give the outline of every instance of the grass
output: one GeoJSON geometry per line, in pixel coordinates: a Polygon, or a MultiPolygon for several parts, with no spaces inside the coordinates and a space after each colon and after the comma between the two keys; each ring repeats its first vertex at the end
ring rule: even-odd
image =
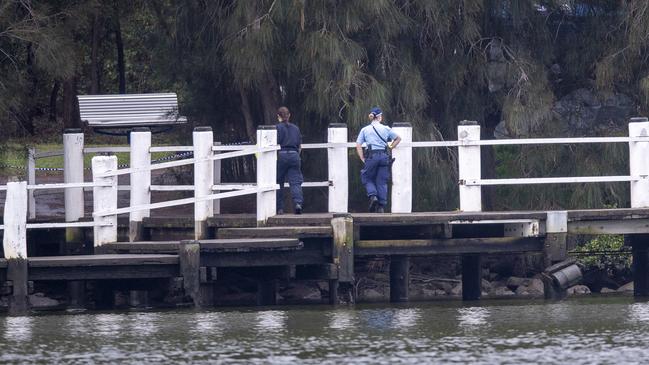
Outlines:
{"type": "MultiPolygon", "coordinates": [[[[10,141],[0,148],[0,170],[5,174],[5,170],[26,167],[27,163],[27,146],[35,148],[37,153],[63,150],[63,144],[50,143],[26,144],[21,141],[10,141]]],[[[36,168],[63,168],[63,156],[54,156],[36,159],[36,168]]],[[[128,164],[130,159],[129,153],[116,153],[119,165],[128,164]]],[[[96,154],[84,154],[84,167],[90,167],[92,158],[96,154]]],[[[152,153],[153,160],[175,154],[173,153],[163,153],[152,153]]],[[[125,144],[88,144],[84,147],[90,147],[113,146],[115,145],[126,146],[125,144]]]]}

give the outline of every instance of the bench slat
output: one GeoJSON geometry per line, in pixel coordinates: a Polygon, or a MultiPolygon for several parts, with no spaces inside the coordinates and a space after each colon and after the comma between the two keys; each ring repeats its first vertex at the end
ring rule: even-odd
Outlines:
{"type": "Polygon", "coordinates": [[[186,117],[178,116],[178,108],[177,95],[173,93],[161,93],[157,94],[130,94],[108,95],[82,95],[78,96],[81,119],[91,126],[116,126],[123,127],[143,125],[163,125],[183,123],[187,121],[186,117]]]}

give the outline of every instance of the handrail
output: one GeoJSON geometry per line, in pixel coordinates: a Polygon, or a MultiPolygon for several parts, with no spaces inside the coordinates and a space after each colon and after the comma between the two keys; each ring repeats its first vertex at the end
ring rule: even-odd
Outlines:
{"type": "Polygon", "coordinates": [[[237,190],[225,193],[218,193],[205,196],[179,199],[163,202],[120,208],[114,210],[108,211],[93,212],[93,217],[100,217],[112,215],[117,215],[137,211],[155,209],[177,206],[181,205],[190,204],[197,202],[214,200],[245,195],[252,194],[262,191],[268,191],[275,190],[279,187],[276,183],[275,186],[263,187],[256,187],[248,189],[237,190]]]}
{"type": "Polygon", "coordinates": [[[640,177],[626,176],[585,176],[581,177],[560,177],[538,178],[519,178],[497,179],[469,179],[460,181],[460,185],[473,186],[484,186],[507,185],[549,184],[568,183],[610,182],[630,182],[642,180],[640,177]]]}

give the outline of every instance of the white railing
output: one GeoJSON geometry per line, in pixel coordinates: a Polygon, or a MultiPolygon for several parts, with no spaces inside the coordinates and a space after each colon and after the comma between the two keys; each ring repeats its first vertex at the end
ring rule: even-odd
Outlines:
{"type": "MultiPolygon", "coordinates": [[[[211,129],[198,128],[193,132],[193,146],[151,146],[151,133],[147,130],[134,130],[131,134],[131,147],[83,147],[83,133],[64,133],[64,184],[25,184],[24,190],[29,193],[41,189],[65,189],[66,223],[27,223],[24,228],[82,227],[95,226],[95,245],[116,241],[116,215],[128,213],[131,225],[141,224],[143,218],[148,217],[150,210],[194,203],[194,216],[196,224],[196,238],[204,235],[204,224],[209,217],[219,213],[217,202],[221,199],[251,194],[257,194],[257,221],[262,225],[268,217],[275,215],[276,165],[276,131],[272,126],[257,130],[257,145],[222,146],[214,143],[211,129]],[[255,155],[257,159],[257,183],[220,183],[220,160],[255,155]],[[190,185],[151,185],[151,171],[186,165],[194,165],[194,183],[190,185]],[[116,156],[97,156],[93,158],[93,182],[83,182],[83,153],[126,152],[130,153],[131,167],[118,169],[116,156]],[[151,204],[151,191],[194,191],[194,197],[151,204]],[[151,153],[175,151],[194,152],[193,158],[151,164],[151,153]],[[83,216],[83,188],[93,188],[93,222],[78,222],[83,216]],[[117,208],[117,190],[130,190],[130,207],[117,208]],[[131,186],[118,186],[117,177],[130,174],[131,186]]],[[[392,151],[396,160],[392,167],[392,212],[408,213],[412,211],[412,154],[414,148],[457,148],[460,206],[460,211],[481,211],[481,187],[499,185],[629,182],[631,186],[631,207],[649,207],[649,152],[649,122],[643,118],[630,120],[628,137],[544,138],[492,140],[480,140],[480,127],[474,122],[462,122],[458,127],[458,141],[412,141],[412,127],[405,123],[395,124],[393,128],[402,138],[402,143],[392,151]],[[540,177],[533,178],[481,179],[480,146],[547,144],[581,144],[585,143],[628,143],[630,154],[629,175],[617,176],[540,177]]],[[[348,212],[348,171],[349,149],[355,147],[355,143],[348,141],[348,130],[344,124],[333,124],[328,128],[327,143],[303,144],[303,150],[326,149],[328,158],[328,181],[303,183],[305,187],[328,187],[328,212],[348,212]]],[[[11,208],[9,186],[0,188],[7,191],[9,210],[5,205],[5,217],[21,210],[11,208]]]]}

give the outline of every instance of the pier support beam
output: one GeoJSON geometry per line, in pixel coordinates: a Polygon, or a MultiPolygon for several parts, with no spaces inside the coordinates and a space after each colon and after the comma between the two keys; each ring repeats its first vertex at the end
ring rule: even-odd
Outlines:
{"type": "MultiPolygon", "coordinates": [[[[332,147],[327,149],[328,163],[328,179],[331,183],[328,189],[328,211],[334,213],[348,213],[348,151],[347,147],[342,146],[340,147],[332,147]]],[[[348,135],[347,125],[342,123],[331,123],[328,128],[328,143],[347,143],[348,135]]]]}
{"type": "Polygon", "coordinates": [[[462,296],[463,300],[476,300],[480,299],[481,293],[481,254],[464,254],[461,259],[462,261],[462,296]]]}
{"type": "Polygon", "coordinates": [[[567,258],[567,211],[547,211],[546,228],[546,235],[544,245],[544,258],[546,267],[550,266],[567,258]]]}
{"type": "MultiPolygon", "coordinates": [[[[256,218],[258,226],[264,226],[268,218],[276,215],[276,192],[275,188],[277,177],[277,151],[273,151],[257,152],[257,188],[258,190],[256,200],[256,218]]],[[[260,125],[257,131],[257,147],[260,149],[277,146],[277,133],[276,126],[272,125],[260,125]]]]}
{"type": "Polygon", "coordinates": [[[183,286],[185,295],[190,297],[196,307],[200,307],[202,303],[200,295],[200,244],[196,241],[186,240],[180,242],[179,251],[180,273],[183,279],[183,286]]]}
{"type": "MultiPolygon", "coordinates": [[[[148,127],[139,127],[133,129],[130,134],[130,164],[131,168],[149,169],[151,165],[151,155],[150,151],[151,143],[151,133],[148,127]]],[[[151,203],[151,193],[150,189],[151,183],[151,170],[132,172],[130,175],[130,206],[147,205],[151,203]]],[[[142,223],[143,218],[150,216],[150,210],[140,210],[130,212],[129,217],[129,241],[131,242],[144,240],[142,223]]]]}
{"type": "Polygon", "coordinates": [[[12,294],[9,301],[9,313],[13,315],[23,314],[29,309],[28,290],[28,269],[26,235],[26,225],[28,200],[27,195],[27,182],[22,182],[8,182],[4,210],[4,221],[3,244],[4,255],[7,260],[7,280],[12,282],[12,294]]]}
{"type": "Polygon", "coordinates": [[[633,235],[629,235],[629,240],[632,247],[633,265],[634,296],[639,297],[649,297],[649,234],[635,234],[633,235]]]}
{"type": "MultiPolygon", "coordinates": [[[[213,133],[211,127],[196,127],[193,132],[193,144],[195,164],[194,165],[194,196],[197,198],[207,196],[212,194],[212,188],[214,180],[214,162],[207,159],[213,156],[213,133]]],[[[202,201],[194,203],[194,210],[195,230],[194,239],[198,240],[208,238],[207,227],[207,219],[213,216],[214,210],[214,206],[212,201],[202,201]]]]}
{"type": "MultiPolygon", "coordinates": [[[[65,129],[63,134],[64,164],[64,183],[79,183],[84,182],[84,159],[83,155],[84,141],[84,135],[80,129],[65,129]]],[[[83,188],[64,188],[64,198],[65,222],[75,222],[84,217],[84,195],[83,188]]],[[[84,242],[83,229],[78,227],[69,227],[65,229],[65,246],[60,250],[62,254],[68,254],[72,251],[79,251],[84,242]]]]}
{"type": "Polygon", "coordinates": [[[263,279],[258,281],[257,301],[257,305],[265,306],[277,304],[277,296],[278,286],[277,279],[274,278],[270,279],[263,279]]]}
{"type": "MultiPolygon", "coordinates": [[[[105,174],[116,171],[118,166],[116,156],[95,156],[92,161],[93,182],[104,186],[93,186],[93,214],[115,211],[117,208],[118,189],[117,188],[117,176],[101,176],[105,174]]],[[[117,242],[117,215],[113,214],[100,216],[94,215],[94,248],[95,252],[100,251],[103,244],[117,242]]]]}
{"type": "Polygon", "coordinates": [[[409,271],[410,261],[408,256],[395,255],[390,257],[390,300],[392,302],[407,302],[409,299],[409,271]]]}
{"type": "Polygon", "coordinates": [[[458,166],[460,211],[473,212],[482,211],[481,200],[481,186],[469,186],[464,183],[468,180],[477,180],[481,179],[481,151],[479,145],[468,145],[472,141],[476,141],[480,140],[480,127],[476,121],[460,121],[458,128],[458,141],[468,144],[458,147],[458,166]]]}
{"type": "Polygon", "coordinates": [[[334,215],[331,221],[333,232],[333,238],[332,255],[333,263],[337,267],[338,279],[329,281],[330,293],[330,303],[335,304],[339,303],[338,296],[339,287],[343,292],[344,299],[351,302],[355,302],[353,286],[355,281],[354,274],[354,232],[353,219],[351,214],[340,213],[334,215]]]}
{"type": "Polygon", "coordinates": [[[398,147],[391,152],[395,160],[392,166],[392,183],[391,212],[396,213],[412,213],[412,148],[410,144],[412,141],[412,127],[410,123],[394,123],[393,127],[393,131],[400,136],[402,140],[398,147]]]}

